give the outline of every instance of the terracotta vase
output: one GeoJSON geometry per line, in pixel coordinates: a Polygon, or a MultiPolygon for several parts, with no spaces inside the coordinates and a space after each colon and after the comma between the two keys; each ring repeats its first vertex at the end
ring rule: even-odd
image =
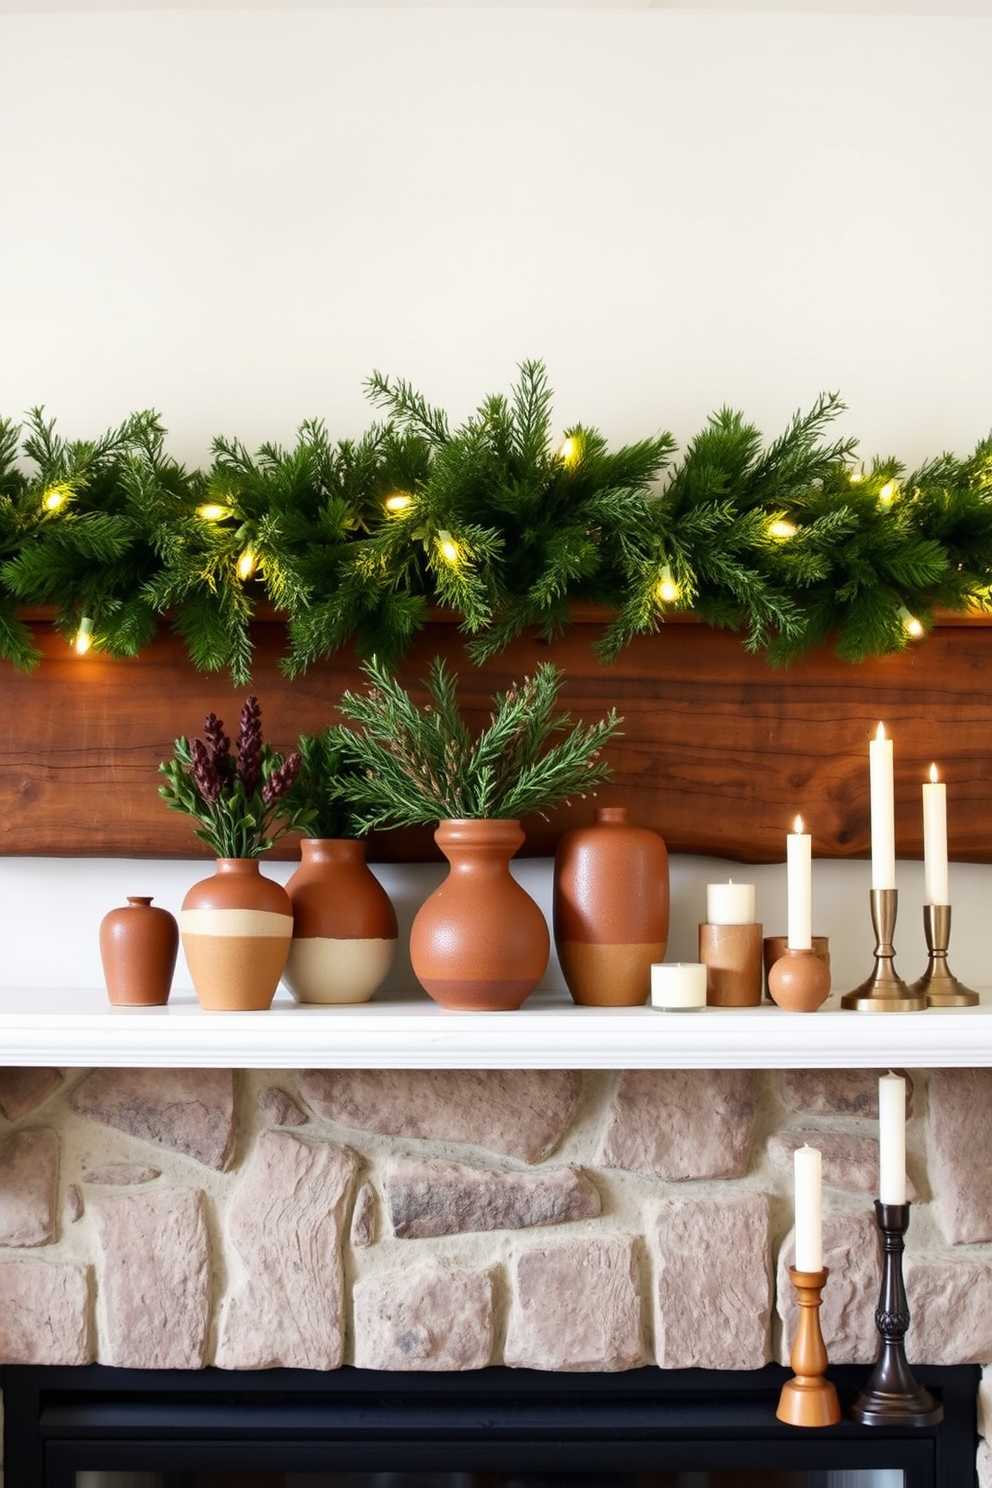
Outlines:
{"type": "Polygon", "coordinates": [[[504,1011],[518,1008],[538,983],[546,970],[550,949],[548,925],[538,905],[514,879],[509,870],[510,860],[526,836],[515,819],[459,819],[442,821],[433,835],[450,864],[449,874],[418,911],[411,926],[410,955],[415,976],[432,998],[445,1008],[457,1010],[504,1011]]]}
{"type": "Polygon", "coordinates": [[[553,912],[555,943],[564,978],[575,1002],[584,1005],[630,1006],[644,1004],[650,992],[651,965],[664,959],[668,938],[670,893],[667,845],[655,831],[630,825],[626,807],[597,807],[592,825],[567,832],[559,840],[554,867],[553,912]]]}
{"type": "Polygon", "coordinates": [[[293,912],[293,936],[283,980],[298,1002],[342,1004],[366,1002],[383,981],[393,963],[397,940],[397,916],[388,895],[366,864],[364,842],[350,839],[304,839],[301,843],[301,864],[286,885],[293,912]]]}
{"type": "Polygon", "coordinates": [[[158,1006],[168,1002],[179,945],[179,930],[174,916],[164,909],[153,905],[151,896],[127,896],[127,905],[115,908],[104,916],[99,929],[99,944],[104,975],[110,1003],[120,1006],[158,1006]]]}
{"type": "Polygon", "coordinates": [[[203,1008],[219,1011],[262,1010],[270,1006],[289,953],[293,924],[292,909],[284,887],[261,875],[258,859],[217,859],[215,875],[196,884],[188,891],[181,908],[180,929],[182,943],[197,996],[203,1008]]]}

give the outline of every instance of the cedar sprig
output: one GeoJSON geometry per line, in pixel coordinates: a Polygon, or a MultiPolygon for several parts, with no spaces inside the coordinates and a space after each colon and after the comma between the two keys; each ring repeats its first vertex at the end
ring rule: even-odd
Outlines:
{"type": "Polygon", "coordinates": [[[340,734],[343,756],[354,771],[343,787],[360,832],[386,826],[424,825],[443,819],[518,818],[533,811],[544,812],[565,799],[589,793],[612,773],[601,752],[621,730],[621,720],[614,709],[593,724],[574,723],[569,715],[554,711],[564,674],[548,662],[492,699],[488,723],[474,734],[459,704],[456,681],[441,658],[435,658],[422,685],[427,700],[420,705],[383,665],[373,660],[363,666],[371,684],[364,693],[345,692],[339,707],[349,725],[340,734]]]}
{"type": "Polygon", "coordinates": [[[253,695],[243,705],[234,753],[221,720],[212,712],[205,717],[202,734],[190,740],[183,735],[175,741],[173,757],[158,766],[163,779],[158,791],[170,809],[186,814],[197,823],[195,834],[220,858],[257,858],[290,831],[306,831],[314,811],[293,795],[301,764],[299,749],[282,756],[263,737],[260,705],[253,695]]]}

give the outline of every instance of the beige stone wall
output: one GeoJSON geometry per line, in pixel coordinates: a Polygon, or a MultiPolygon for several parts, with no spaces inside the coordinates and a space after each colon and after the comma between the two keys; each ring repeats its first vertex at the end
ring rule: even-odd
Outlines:
{"type": "MultiPolygon", "coordinates": [[[[821,1316],[832,1361],[871,1363],[880,1264],[872,1207],[877,1175],[876,1072],[481,1072],[65,1071],[0,1070],[0,1359],[17,1363],[103,1363],[136,1367],[337,1367],[343,1363],[398,1370],[474,1369],[494,1362],[556,1370],[621,1370],[652,1361],[667,1367],[751,1368],[788,1355],[794,1313],[790,1283],[793,1149],[807,1139],[823,1151],[825,1263],[831,1268],[821,1316]]],[[[913,1320],[907,1343],[910,1359],[937,1364],[992,1361],[992,1070],[912,1073],[907,1138],[912,1215],[905,1268],[913,1320]]],[[[982,1444],[983,1485],[992,1485],[992,1453],[982,1444]]]]}

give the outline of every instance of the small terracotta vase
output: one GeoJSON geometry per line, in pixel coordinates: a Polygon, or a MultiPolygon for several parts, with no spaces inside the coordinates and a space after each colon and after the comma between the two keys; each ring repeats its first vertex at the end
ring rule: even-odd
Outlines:
{"type": "Polygon", "coordinates": [[[459,819],[441,821],[434,837],[450,864],[449,874],[418,910],[411,927],[410,954],[414,973],[430,996],[443,1007],[455,1010],[499,1011],[517,1009],[539,982],[546,969],[550,951],[550,936],[542,910],[510,874],[509,863],[526,836],[517,821],[504,819],[459,819]]]}
{"type": "Polygon", "coordinates": [[[768,985],[771,998],[779,1007],[791,1012],[811,1012],[817,1010],[827,998],[831,983],[830,970],[815,949],[788,949],[775,961],[768,974],[768,985]]]}
{"type": "Polygon", "coordinates": [[[368,1001],[385,978],[394,960],[398,933],[396,914],[388,895],[365,862],[365,842],[349,839],[304,839],[301,843],[301,864],[285,886],[293,911],[294,931],[283,981],[298,1001],[307,1003],[346,1004],[368,1001]]]}
{"type": "Polygon", "coordinates": [[[215,875],[194,885],[184,898],[180,916],[181,940],[197,996],[203,1008],[219,1011],[264,1010],[270,1006],[289,954],[293,925],[292,908],[284,887],[261,875],[258,859],[217,859],[215,875]]]}
{"type": "Polygon", "coordinates": [[[597,807],[593,825],[565,832],[558,843],[554,868],[553,913],[555,943],[564,978],[576,1004],[628,1006],[645,1004],[651,988],[651,964],[664,960],[668,937],[670,896],[668,855],[665,843],[655,831],[630,825],[626,807],[597,807]]]}
{"type": "Polygon", "coordinates": [[[104,916],[99,929],[99,944],[104,975],[110,1003],[119,1006],[156,1006],[165,1004],[169,998],[179,945],[179,930],[174,916],[161,907],[153,906],[151,896],[127,896],[127,905],[113,909],[104,916]]]}

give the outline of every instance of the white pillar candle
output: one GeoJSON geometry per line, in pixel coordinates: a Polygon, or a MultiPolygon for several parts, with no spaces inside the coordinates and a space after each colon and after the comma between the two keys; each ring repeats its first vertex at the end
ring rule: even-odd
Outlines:
{"type": "Polygon", "coordinates": [[[803,831],[803,822],[801,816],[796,816],[794,830],[787,838],[787,944],[789,949],[812,949],[811,865],[811,836],[803,831]]]}
{"type": "Polygon", "coordinates": [[[654,1007],[670,1010],[687,1010],[705,1007],[707,999],[707,967],[701,963],[654,963],[651,968],[651,1002],[654,1007]]]}
{"type": "Polygon", "coordinates": [[[878,1097],[879,1113],[879,1198],[883,1204],[902,1205],[906,1202],[905,1140],[905,1079],[891,1072],[880,1077],[878,1097]]]}
{"type": "Polygon", "coordinates": [[[820,1149],[805,1145],[794,1152],[795,1221],[795,1268],[802,1272],[819,1272],[822,1268],[822,1162],[820,1149]]]}
{"type": "Polygon", "coordinates": [[[756,919],[755,884],[727,882],[707,885],[707,923],[714,925],[754,924],[756,919]]]}
{"type": "Polygon", "coordinates": [[[894,815],[893,741],[886,737],[884,723],[879,723],[876,736],[869,744],[872,871],[872,889],[895,889],[895,838],[894,815]]]}
{"type": "Polygon", "coordinates": [[[936,764],[930,766],[930,781],[922,786],[923,814],[925,903],[932,905],[949,905],[948,861],[946,811],[946,785],[938,781],[936,764]]]}

